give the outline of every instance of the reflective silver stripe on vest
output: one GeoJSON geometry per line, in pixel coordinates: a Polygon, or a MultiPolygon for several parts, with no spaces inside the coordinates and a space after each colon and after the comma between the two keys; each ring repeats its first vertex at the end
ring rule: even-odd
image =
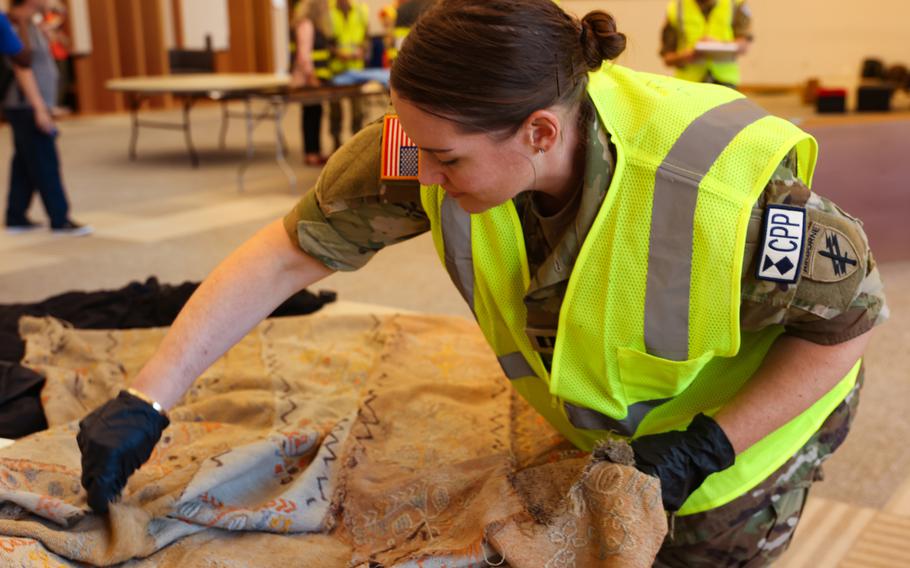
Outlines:
{"type": "Polygon", "coordinates": [[[536,373],[527,361],[524,355],[520,351],[497,357],[499,362],[508,379],[513,380],[530,376],[536,376],[536,373]]]}
{"type": "MultiPolygon", "coordinates": [[[[442,200],[442,208],[440,213],[442,225],[442,240],[445,251],[446,269],[462,296],[471,308],[475,320],[478,314],[474,311],[474,254],[471,248],[471,215],[459,206],[457,201],[446,195],[442,200]]],[[[498,357],[499,365],[510,380],[536,376],[536,373],[520,350],[498,357]]]]}
{"type": "Polygon", "coordinates": [[[444,246],[445,266],[451,278],[474,313],[474,273],[471,234],[471,216],[460,207],[457,202],[446,194],[441,205],[441,221],[444,246]]]}
{"type": "Polygon", "coordinates": [[[726,147],[745,128],[766,115],[764,110],[745,99],[739,99],[709,110],[689,125],[676,142],[657,171],[654,192],[649,251],[644,320],[644,339],[648,353],[661,358],[680,361],[688,359],[689,309],[694,232],[694,220],[699,186],[703,178],[726,147]]]}
{"type": "MultiPolygon", "coordinates": [[[[445,265],[449,275],[475,315],[474,306],[474,274],[471,232],[471,216],[458,205],[457,201],[445,195],[441,207],[441,219],[444,248],[445,265]]],[[[537,375],[521,352],[514,352],[498,357],[498,361],[506,376],[511,380],[537,375]]]]}
{"type": "Polygon", "coordinates": [[[667,398],[636,403],[628,407],[626,418],[618,420],[591,409],[574,405],[568,402],[563,403],[570,422],[577,428],[592,430],[609,430],[623,436],[633,436],[639,425],[650,411],[671,399],[667,398]]]}

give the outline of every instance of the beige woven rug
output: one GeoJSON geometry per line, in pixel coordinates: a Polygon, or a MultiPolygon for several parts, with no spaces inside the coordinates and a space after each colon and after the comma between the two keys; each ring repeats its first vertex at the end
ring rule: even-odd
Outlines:
{"type": "Polygon", "coordinates": [[[51,319],[23,319],[20,331],[28,342],[25,364],[48,376],[43,398],[51,428],[0,451],[0,554],[14,565],[29,566],[123,563],[129,566],[426,566],[483,566],[502,555],[512,567],[573,566],[650,566],[666,530],[657,483],[630,467],[591,459],[572,449],[511,391],[474,323],[458,318],[421,316],[319,315],[265,321],[203,375],[171,414],[172,422],[149,462],[131,480],[109,518],[89,514],[79,482],[79,453],[74,440],[78,419],[115,393],[151,354],[165,331],[75,331],[51,319]]]}

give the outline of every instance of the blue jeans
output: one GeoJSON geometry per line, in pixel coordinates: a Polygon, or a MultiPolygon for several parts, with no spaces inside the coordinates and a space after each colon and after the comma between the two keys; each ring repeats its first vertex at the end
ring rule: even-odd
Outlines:
{"type": "Polygon", "coordinates": [[[21,109],[5,109],[4,113],[12,129],[14,145],[14,152],[10,169],[10,180],[6,220],[6,225],[19,225],[27,222],[26,214],[36,190],[39,194],[50,219],[51,227],[59,227],[68,220],[69,207],[62,181],[55,137],[47,134],[38,129],[35,123],[33,110],[29,108],[21,109]]]}

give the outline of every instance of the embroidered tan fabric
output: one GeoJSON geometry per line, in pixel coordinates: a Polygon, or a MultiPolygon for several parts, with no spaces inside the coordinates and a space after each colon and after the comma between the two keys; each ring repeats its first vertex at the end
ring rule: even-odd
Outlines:
{"type": "Polygon", "coordinates": [[[28,345],[24,363],[48,377],[43,397],[50,428],[0,451],[0,556],[17,566],[109,565],[124,562],[131,567],[200,566],[408,566],[443,567],[498,565],[521,567],[650,566],[667,530],[657,482],[629,467],[590,457],[573,449],[512,391],[473,321],[456,318],[421,316],[321,315],[265,321],[203,375],[170,414],[172,422],[150,460],[131,479],[109,519],[89,513],[80,484],[79,452],[75,442],[78,419],[115,394],[153,352],[165,330],[76,331],[52,319],[23,319],[19,328],[28,345]]]}

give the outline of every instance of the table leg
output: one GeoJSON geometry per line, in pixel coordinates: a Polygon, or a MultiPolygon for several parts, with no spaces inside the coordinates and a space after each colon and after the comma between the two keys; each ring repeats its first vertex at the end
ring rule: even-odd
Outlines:
{"type": "Polygon", "coordinates": [[[196,168],[199,164],[199,158],[193,143],[191,135],[191,130],[190,113],[194,100],[192,97],[186,97],[183,102],[183,119],[182,128],[184,132],[187,145],[190,156],[192,167],[196,168]]]}
{"type": "Polygon", "coordinates": [[[247,160],[252,160],[255,152],[254,139],[254,131],[256,123],[256,119],[253,110],[251,97],[247,96],[245,100],[245,109],[247,132],[247,145],[246,152],[247,160]]]}
{"type": "Polygon", "coordinates": [[[131,134],[129,146],[129,159],[132,161],[136,160],[137,156],[137,151],[136,153],[139,131],[139,120],[138,113],[143,101],[142,97],[139,95],[130,95],[128,98],[128,103],[130,108],[131,118],[131,134]]]}
{"type": "Polygon", "coordinates": [[[297,178],[292,168],[287,161],[285,155],[287,147],[283,131],[283,118],[287,110],[287,102],[281,97],[276,96],[271,99],[275,123],[276,141],[276,160],[287,178],[291,192],[296,193],[297,178]]]}
{"type": "Polygon", "coordinates": [[[229,123],[229,104],[227,100],[221,100],[222,120],[219,138],[219,146],[222,151],[226,148],[226,139],[229,123]]]}
{"type": "Polygon", "coordinates": [[[246,133],[247,146],[245,158],[238,169],[237,180],[238,192],[244,192],[244,183],[245,173],[253,158],[255,149],[253,142],[253,137],[255,125],[255,119],[252,107],[252,98],[248,96],[244,99],[245,109],[246,133]]]}

